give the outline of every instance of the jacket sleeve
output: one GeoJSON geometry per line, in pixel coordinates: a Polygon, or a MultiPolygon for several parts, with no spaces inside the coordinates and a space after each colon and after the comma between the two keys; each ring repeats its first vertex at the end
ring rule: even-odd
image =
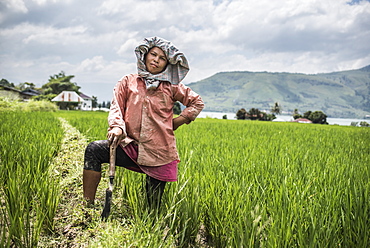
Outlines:
{"type": "Polygon", "coordinates": [[[195,120],[204,107],[204,103],[200,96],[200,95],[193,91],[182,83],[177,84],[179,85],[173,85],[174,100],[177,101],[181,102],[186,107],[182,112],[180,115],[184,117],[188,120],[187,124],[191,123],[190,122],[195,120]]]}
{"type": "Polygon", "coordinates": [[[113,96],[108,117],[108,122],[109,126],[108,131],[115,127],[120,127],[125,133],[126,131],[126,127],[125,123],[124,118],[123,118],[126,105],[125,94],[126,94],[125,87],[125,86],[127,82],[127,77],[123,77],[122,79],[118,81],[118,82],[114,88],[113,92],[113,96]]]}

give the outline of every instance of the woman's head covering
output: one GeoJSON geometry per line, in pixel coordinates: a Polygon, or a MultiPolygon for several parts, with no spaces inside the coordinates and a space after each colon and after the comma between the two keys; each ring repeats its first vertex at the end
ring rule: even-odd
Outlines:
{"type": "Polygon", "coordinates": [[[138,74],[145,79],[147,89],[151,88],[155,88],[159,85],[160,81],[167,81],[173,84],[179,84],[187,74],[189,70],[188,62],[184,54],[177,49],[172,43],[164,39],[157,37],[143,39],[143,43],[136,47],[135,52],[137,59],[138,74]],[[157,47],[161,48],[167,57],[168,63],[165,70],[158,74],[152,74],[147,71],[145,64],[145,56],[152,47],[157,47]]]}

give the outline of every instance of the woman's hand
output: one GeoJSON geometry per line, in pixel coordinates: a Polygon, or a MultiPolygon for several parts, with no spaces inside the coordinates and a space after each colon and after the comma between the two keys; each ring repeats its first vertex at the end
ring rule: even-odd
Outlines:
{"type": "Polygon", "coordinates": [[[188,119],[182,116],[177,116],[179,117],[173,118],[173,129],[174,131],[179,127],[184,124],[189,122],[188,119]]]}
{"type": "Polygon", "coordinates": [[[108,132],[107,137],[109,144],[109,146],[114,145],[116,148],[122,140],[127,136],[126,132],[125,132],[119,127],[114,127],[108,132]]]}

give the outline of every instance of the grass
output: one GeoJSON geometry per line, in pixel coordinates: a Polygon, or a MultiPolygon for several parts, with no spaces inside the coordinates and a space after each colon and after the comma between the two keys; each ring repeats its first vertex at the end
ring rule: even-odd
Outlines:
{"type": "Polygon", "coordinates": [[[209,234],[216,247],[264,246],[273,247],[286,246],[290,247],[311,245],[316,246],[336,246],[340,244],[349,247],[355,246],[366,247],[369,241],[369,226],[366,216],[369,212],[368,197],[359,192],[369,191],[368,169],[369,159],[369,130],[344,127],[302,125],[289,123],[233,122],[209,121],[204,130],[194,127],[201,136],[185,144],[193,144],[194,151],[208,151],[193,156],[194,161],[204,161],[202,166],[196,166],[200,171],[199,179],[195,180],[205,193],[205,204],[208,210],[204,211],[209,234]],[[220,134],[220,125],[228,126],[226,133],[220,134]],[[363,229],[355,227],[355,225],[362,225],[363,229]],[[366,238],[359,240],[359,234],[366,238]],[[357,202],[349,202],[350,198],[357,202]]]}
{"type": "Polygon", "coordinates": [[[0,116],[1,127],[0,128],[0,192],[1,212],[0,229],[2,234],[0,238],[0,246],[7,247],[14,245],[17,247],[36,247],[41,232],[51,232],[54,228],[54,217],[59,200],[59,186],[58,181],[52,174],[50,163],[53,158],[59,149],[60,140],[63,134],[58,122],[54,117],[47,113],[35,112],[31,115],[28,113],[6,112],[2,112],[0,116]],[[43,122],[39,122],[40,118],[43,122]]]}
{"type": "MultiPolygon", "coordinates": [[[[56,121],[61,116],[85,135],[75,134],[64,140],[58,157],[70,157],[66,160],[54,161],[59,177],[60,197],[55,217],[53,233],[42,232],[38,246],[47,247],[59,244],[65,247],[290,247],[368,247],[370,242],[369,201],[370,128],[366,128],[290,123],[273,123],[269,122],[198,119],[192,124],[183,126],[176,131],[178,149],[181,157],[178,182],[167,184],[160,215],[148,214],[144,194],[143,175],[118,168],[111,215],[107,222],[101,222],[100,218],[107,182],[104,174],[98,189],[97,203],[94,208],[85,208],[82,203],[82,184],[81,179],[84,147],[88,141],[105,138],[107,128],[106,113],[67,111],[52,113],[56,121]]],[[[73,128],[63,124],[65,133],[73,128]]],[[[34,227],[39,222],[31,222],[34,227]]]]}

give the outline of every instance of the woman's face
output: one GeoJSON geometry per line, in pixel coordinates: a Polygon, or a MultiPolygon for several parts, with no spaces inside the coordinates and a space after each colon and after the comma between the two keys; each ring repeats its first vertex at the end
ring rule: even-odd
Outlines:
{"type": "Polygon", "coordinates": [[[152,47],[147,54],[145,58],[145,63],[147,71],[151,73],[152,74],[157,74],[163,71],[166,67],[168,61],[163,51],[163,50],[158,47],[152,47]]]}

